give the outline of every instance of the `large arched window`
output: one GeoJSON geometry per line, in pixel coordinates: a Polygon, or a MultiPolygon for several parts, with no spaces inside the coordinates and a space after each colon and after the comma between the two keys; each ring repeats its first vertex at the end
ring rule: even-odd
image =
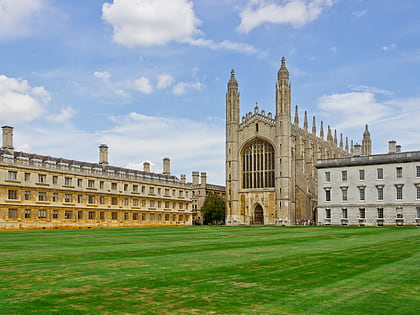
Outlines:
{"type": "Polygon", "coordinates": [[[263,188],[274,187],[274,147],[269,143],[260,139],[256,139],[248,144],[242,151],[242,186],[244,189],[257,188],[263,188]]]}

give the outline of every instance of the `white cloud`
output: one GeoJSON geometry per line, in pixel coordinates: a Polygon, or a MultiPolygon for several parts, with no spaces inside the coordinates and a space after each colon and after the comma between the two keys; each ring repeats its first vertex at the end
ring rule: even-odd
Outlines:
{"type": "Polygon", "coordinates": [[[143,76],[142,76],[134,82],[135,88],[140,92],[144,94],[149,94],[153,92],[153,87],[151,84],[149,79],[143,76]]]}
{"type": "Polygon", "coordinates": [[[238,43],[225,40],[221,42],[215,42],[212,40],[204,39],[202,38],[196,39],[189,38],[184,41],[194,46],[205,47],[209,48],[212,50],[229,50],[244,53],[248,55],[255,54],[257,53],[257,49],[251,45],[244,43],[238,43]]]}
{"type": "Polygon", "coordinates": [[[32,19],[46,7],[46,0],[0,0],[0,39],[11,39],[26,36],[31,30],[32,19]]]}
{"type": "Polygon", "coordinates": [[[96,71],[98,72],[94,72],[94,76],[98,79],[105,81],[109,81],[111,77],[111,74],[110,73],[106,71],[102,72],[96,71]]]}
{"type": "Polygon", "coordinates": [[[185,94],[187,89],[191,89],[200,90],[203,88],[204,88],[204,84],[203,84],[199,82],[192,83],[184,82],[180,82],[175,85],[174,86],[172,90],[173,94],[178,95],[180,95],[185,94]]]}
{"type": "Polygon", "coordinates": [[[394,139],[403,145],[403,150],[419,150],[418,127],[418,108],[420,108],[420,98],[398,99],[390,99],[383,101],[378,101],[376,95],[378,94],[389,97],[393,95],[392,92],[376,88],[360,86],[360,90],[367,90],[364,92],[352,92],[339,94],[327,95],[322,96],[318,102],[318,107],[321,111],[320,115],[328,121],[332,123],[337,129],[356,139],[356,142],[360,142],[365,123],[369,125],[374,146],[375,153],[386,152],[386,145],[388,140],[394,139]]]}
{"type": "Polygon", "coordinates": [[[61,112],[58,114],[52,114],[47,116],[47,119],[54,122],[63,123],[69,120],[76,114],[76,110],[73,108],[69,106],[61,109],[61,112]]]}
{"type": "Polygon", "coordinates": [[[300,27],[317,19],[322,12],[324,10],[334,4],[335,0],[300,0],[278,1],[254,0],[250,0],[245,8],[240,12],[241,22],[237,29],[240,32],[249,32],[264,23],[290,24],[294,27],[300,27]]]}
{"type": "Polygon", "coordinates": [[[191,36],[199,32],[197,27],[200,23],[193,10],[193,2],[186,0],[114,0],[113,3],[104,3],[102,9],[102,18],[113,26],[114,33],[112,38],[115,42],[128,47],[143,46],[162,45],[172,41],[182,41],[191,36]]]}
{"type": "Polygon", "coordinates": [[[187,43],[194,46],[205,47],[214,50],[229,50],[249,54],[253,54],[257,53],[257,49],[251,45],[244,43],[237,43],[226,40],[219,42],[201,38],[194,38],[194,36],[202,34],[198,27],[201,22],[196,16],[193,7],[193,2],[186,0],[114,0],[113,3],[104,3],[102,10],[102,18],[113,26],[113,40],[117,43],[129,47],[163,45],[173,41],[183,43],[187,43]]]}
{"type": "MultiPolygon", "coordinates": [[[[220,120],[198,121],[187,119],[148,116],[133,112],[129,114],[112,118],[115,127],[102,133],[98,143],[106,143],[110,148],[110,156],[122,164],[142,169],[141,161],[147,160],[152,162],[152,172],[160,172],[163,158],[168,156],[171,160],[171,172],[178,176],[183,173],[190,174],[192,170],[208,171],[210,182],[214,183],[223,184],[224,180],[224,121],[220,120]]],[[[111,164],[115,165],[115,161],[110,160],[111,164]]]]}
{"type": "Polygon", "coordinates": [[[39,117],[44,112],[48,102],[52,99],[49,94],[43,87],[31,87],[26,80],[11,78],[0,74],[0,119],[7,122],[31,121],[39,117]]]}
{"type": "Polygon", "coordinates": [[[338,128],[347,128],[356,126],[383,118],[387,113],[383,105],[377,102],[374,94],[366,92],[351,92],[347,93],[329,95],[325,95],[320,98],[318,107],[324,111],[325,116],[336,117],[334,116],[343,118],[339,124],[338,128]]]}
{"type": "Polygon", "coordinates": [[[165,89],[173,85],[174,81],[174,79],[171,75],[167,74],[160,74],[158,78],[157,89],[165,89]]]}
{"type": "Polygon", "coordinates": [[[394,94],[392,91],[384,90],[385,89],[380,89],[376,87],[367,86],[363,85],[350,85],[349,88],[354,91],[369,92],[367,93],[378,94],[384,94],[382,95],[390,96],[394,94]]]}
{"type": "Polygon", "coordinates": [[[387,46],[383,46],[382,49],[383,50],[385,51],[394,50],[397,48],[397,44],[393,43],[387,46]]]}

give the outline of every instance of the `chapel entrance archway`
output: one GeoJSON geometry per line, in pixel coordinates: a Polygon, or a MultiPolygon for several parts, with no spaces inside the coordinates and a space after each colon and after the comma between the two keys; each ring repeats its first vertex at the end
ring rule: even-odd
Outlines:
{"type": "Polygon", "coordinates": [[[255,207],[254,214],[254,224],[263,225],[264,223],[264,216],[263,209],[260,204],[255,207]]]}

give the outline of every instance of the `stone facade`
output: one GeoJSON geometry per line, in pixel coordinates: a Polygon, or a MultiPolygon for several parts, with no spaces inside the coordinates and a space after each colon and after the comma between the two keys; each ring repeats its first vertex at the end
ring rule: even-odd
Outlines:
{"type": "MultiPolygon", "coordinates": [[[[186,176],[182,174],[180,179],[170,173],[170,159],[163,158],[163,174],[150,172],[150,163],[145,162],[143,171],[110,166],[108,160],[108,147],[104,144],[99,147],[99,163],[90,163],[21,152],[15,152],[13,146],[13,128],[6,125],[3,129],[3,145],[0,151],[0,229],[43,229],[66,228],[94,228],[181,225],[191,225],[193,221],[193,203],[196,208],[201,202],[197,195],[203,194],[205,199],[205,190],[211,189],[212,185],[205,183],[199,186],[186,182],[186,176]]],[[[216,190],[221,191],[225,188],[218,186],[216,190]]]]}
{"type": "Polygon", "coordinates": [[[225,192],[226,190],[224,186],[216,185],[207,183],[207,174],[204,172],[192,171],[192,204],[193,224],[197,225],[201,225],[204,223],[203,218],[201,211],[203,205],[207,195],[210,193],[217,194],[223,199],[225,199],[225,192]],[[199,180],[201,177],[201,181],[199,180]]]}
{"type": "Polygon", "coordinates": [[[309,130],[307,113],[305,111],[303,128],[299,127],[299,119],[297,107],[294,122],[291,121],[291,85],[289,79],[289,74],[284,57],[277,77],[276,92],[275,114],[261,110],[256,105],[253,113],[249,111],[240,121],[240,96],[237,82],[233,69],[228,84],[226,96],[226,207],[227,214],[226,224],[231,225],[271,224],[286,225],[293,225],[306,221],[313,220],[317,204],[317,175],[315,166],[319,158],[334,158],[349,155],[353,148],[349,146],[348,138],[343,143],[343,136],[337,137],[337,132],[328,127],[327,136],[324,140],[323,122],[321,122],[319,136],[317,132],[315,117],[313,117],[311,130],[309,130]]]}
{"type": "Polygon", "coordinates": [[[318,217],[317,221],[319,225],[353,225],[366,226],[401,225],[420,225],[420,151],[403,153],[395,151],[395,142],[391,141],[389,154],[368,155],[359,155],[351,157],[321,160],[318,165],[318,189],[319,193],[318,204],[318,217]]]}

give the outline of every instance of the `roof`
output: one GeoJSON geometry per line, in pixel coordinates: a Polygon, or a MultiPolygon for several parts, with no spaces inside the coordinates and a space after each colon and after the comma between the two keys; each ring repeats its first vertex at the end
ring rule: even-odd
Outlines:
{"type": "Polygon", "coordinates": [[[136,175],[142,177],[146,177],[174,181],[178,182],[179,180],[176,176],[172,175],[167,175],[156,173],[140,171],[140,170],[131,169],[108,165],[96,163],[92,163],[73,160],[29,153],[21,152],[11,152],[4,149],[0,149],[0,157],[8,158],[12,158],[20,160],[36,161],[50,164],[63,165],[67,166],[85,168],[98,170],[99,169],[106,172],[111,172],[130,175],[136,175]]]}
{"type": "Polygon", "coordinates": [[[420,162],[420,151],[414,151],[410,152],[392,153],[373,155],[354,156],[348,157],[343,157],[331,159],[318,160],[317,168],[328,168],[350,166],[359,166],[366,165],[385,164],[402,163],[413,162],[420,162]]]}

